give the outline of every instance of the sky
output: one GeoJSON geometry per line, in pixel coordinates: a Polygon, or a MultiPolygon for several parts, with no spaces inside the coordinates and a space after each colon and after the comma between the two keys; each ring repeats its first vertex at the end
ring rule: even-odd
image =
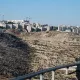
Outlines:
{"type": "Polygon", "coordinates": [[[31,22],[37,22],[42,24],[57,25],[65,24],[66,25],[73,25],[77,26],[79,25],[80,27],[80,0],[0,0],[0,20],[2,20],[3,19],[2,15],[4,15],[4,19],[6,20],[22,20],[27,18],[25,17],[29,17],[31,22]]]}

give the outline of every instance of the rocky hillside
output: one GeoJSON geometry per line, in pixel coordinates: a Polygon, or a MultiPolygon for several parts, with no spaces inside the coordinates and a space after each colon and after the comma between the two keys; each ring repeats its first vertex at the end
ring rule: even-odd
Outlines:
{"type": "Polygon", "coordinates": [[[72,33],[59,32],[55,32],[51,31],[53,32],[39,32],[22,34],[20,37],[28,43],[28,44],[36,49],[35,55],[36,55],[34,60],[33,61],[33,65],[32,63],[33,69],[35,71],[46,68],[52,67],[58,65],[56,66],[63,64],[71,63],[75,61],[75,58],[80,57],[80,35],[72,33]]]}
{"type": "MultiPolygon", "coordinates": [[[[10,76],[14,77],[26,74],[26,73],[31,72],[31,63],[33,59],[34,54],[32,54],[33,49],[26,43],[22,41],[24,40],[22,40],[19,38],[18,38],[15,36],[11,34],[5,33],[0,33],[0,76],[2,75],[2,76],[7,77],[12,77],[10,76]]],[[[1,77],[0,78],[0,80],[1,80],[1,77]]]]}

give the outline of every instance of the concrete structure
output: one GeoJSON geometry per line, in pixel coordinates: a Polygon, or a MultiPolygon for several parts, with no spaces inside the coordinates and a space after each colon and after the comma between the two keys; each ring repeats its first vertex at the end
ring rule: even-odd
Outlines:
{"type": "Polygon", "coordinates": [[[58,31],[60,31],[71,32],[79,34],[80,32],[80,27],[78,26],[64,26],[60,25],[59,27],[58,25],[58,31]]]}
{"type": "Polygon", "coordinates": [[[41,29],[41,31],[48,31],[52,30],[52,27],[48,26],[44,26],[44,27],[41,26],[37,28],[41,29]]]}
{"type": "Polygon", "coordinates": [[[1,22],[0,23],[0,27],[6,27],[6,24],[1,22]]]}
{"type": "Polygon", "coordinates": [[[80,27],[74,27],[72,30],[73,33],[75,33],[79,34],[80,32],[80,27]]]}
{"type": "Polygon", "coordinates": [[[78,27],[78,33],[80,33],[80,27],[78,27]]]}
{"type": "Polygon", "coordinates": [[[60,31],[61,30],[59,24],[58,26],[58,30],[56,31],[60,31]]]}
{"type": "Polygon", "coordinates": [[[67,32],[71,32],[71,27],[70,26],[60,25],[59,27],[58,25],[58,30],[56,31],[62,31],[67,32]]]}
{"type": "Polygon", "coordinates": [[[65,31],[66,26],[64,25],[58,25],[58,31],[65,31]]]}
{"type": "MultiPolygon", "coordinates": [[[[27,32],[38,31],[36,32],[41,31],[50,31],[54,29],[52,28],[56,29],[52,26],[48,26],[48,24],[40,25],[42,24],[36,23],[32,23],[32,25],[29,21],[23,20],[7,20],[7,22],[14,22],[9,24],[7,23],[6,25],[6,22],[2,22],[4,21],[0,22],[0,26],[2,27],[2,26],[6,28],[7,29],[13,29],[26,30],[27,32]],[[16,24],[13,24],[14,23],[16,24]]],[[[67,32],[71,32],[79,34],[80,32],[80,27],[78,26],[73,26],[67,25],[69,26],[63,25],[59,25],[58,28],[57,32],[58,31],[67,32]]]]}
{"type": "Polygon", "coordinates": [[[19,23],[23,23],[25,21],[23,20],[7,20],[7,22],[19,23]]]}
{"type": "Polygon", "coordinates": [[[6,29],[12,29],[12,24],[6,24],[6,29]]]}
{"type": "Polygon", "coordinates": [[[0,26],[3,26],[2,22],[1,24],[0,22],[0,26]]]}
{"type": "Polygon", "coordinates": [[[42,31],[48,31],[49,29],[49,27],[47,26],[43,27],[42,26],[42,31]]]}
{"type": "Polygon", "coordinates": [[[71,32],[71,30],[70,29],[66,29],[65,32],[71,32]]]}
{"type": "Polygon", "coordinates": [[[26,23],[22,23],[19,25],[21,25],[24,30],[24,24],[26,23]]]}
{"type": "Polygon", "coordinates": [[[36,27],[33,27],[32,25],[32,32],[36,32],[36,27]]]}
{"type": "Polygon", "coordinates": [[[24,24],[24,29],[27,29],[27,26],[29,25],[24,24]]]}
{"type": "Polygon", "coordinates": [[[38,23],[36,23],[36,28],[40,27],[40,24],[38,23]]]}
{"type": "Polygon", "coordinates": [[[50,31],[50,26],[45,27],[47,28],[47,31],[50,31]]]}
{"type": "Polygon", "coordinates": [[[77,27],[73,27],[72,30],[73,33],[78,33],[78,28],[77,27]]]}
{"type": "Polygon", "coordinates": [[[18,29],[18,24],[13,24],[12,27],[12,29],[18,29]]]}
{"type": "Polygon", "coordinates": [[[39,28],[42,32],[43,31],[43,27],[38,27],[38,30],[39,28]]]}
{"type": "Polygon", "coordinates": [[[27,31],[30,32],[32,31],[32,28],[29,24],[27,27],[27,31]]]}
{"type": "Polygon", "coordinates": [[[24,29],[24,23],[20,23],[19,25],[18,23],[18,29],[22,29],[20,30],[24,29]]]}

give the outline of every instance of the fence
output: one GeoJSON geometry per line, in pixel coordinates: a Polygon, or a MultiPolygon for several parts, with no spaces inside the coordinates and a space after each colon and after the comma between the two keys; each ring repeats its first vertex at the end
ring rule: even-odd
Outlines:
{"type": "Polygon", "coordinates": [[[27,79],[31,80],[31,78],[36,77],[34,76],[40,75],[40,80],[43,80],[43,74],[47,73],[48,72],[52,72],[52,80],[56,80],[54,78],[55,74],[55,71],[59,69],[65,69],[66,67],[66,74],[68,74],[68,71],[69,67],[78,66],[80,66],[80,62],[76,62],[76,63],[64,65],[58,66],[51,68],[46,69],[38,71],[39,72],[35,72],[21,76],[20,76],[16,78],[11,80],[23,80],[27,79]]]}

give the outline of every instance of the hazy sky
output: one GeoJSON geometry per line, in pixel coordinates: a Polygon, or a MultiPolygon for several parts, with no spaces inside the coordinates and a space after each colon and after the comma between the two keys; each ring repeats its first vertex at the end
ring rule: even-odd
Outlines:
{"type": "Polygon", "coordinates": [[[2,16],[4,13],[4,18],[9,20],[13,19],[11,20],[18,19],[25,19],[26,17],[30,17],[32,22],[37,22],[46,24],[47,23],[51,25],[65,24],[68,25],[80,25],[80,0],[0,0],[0,15],[1,13],[0,18],[1,20],[2,18],[1,14],[2,16]]]}

